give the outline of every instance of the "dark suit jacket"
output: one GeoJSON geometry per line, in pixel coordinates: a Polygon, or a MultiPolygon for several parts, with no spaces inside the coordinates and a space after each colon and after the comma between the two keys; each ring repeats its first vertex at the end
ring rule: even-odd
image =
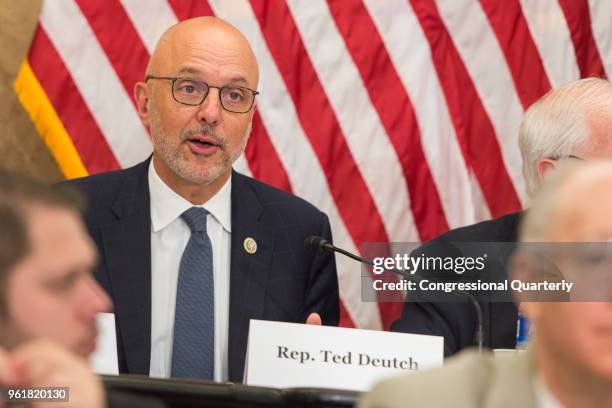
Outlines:
{"type": "MultiPolygon", "coordinates": [[[[412,302],[406,301],[404,305],[401,318],[392,324],[392,331],[443,336],[445,356],[449,356],[463,349],[474,345],[474,336],[477,325],[476,315],[473,306],[466,302],[437,303],[431,302],[412,302]]],[[[514,213],[496,219],[449,231],[414,251],[410,256],[443,256],[456,250],[452,243],[457,242],[516,242],[519,222],[521,213],[514,213]]],[[[483,310],[484,336],[484,345],[490,348],[514,348],[516,343],[517,307],[511,302],[480,302],[483,310]]],[[[511,253],[506,252],[514,246],[503,246],[504,253],[499,256],[504,265],[511,253]]],[[[485,275],[491,274],[488,266],[481,273],[485,275]]]]}
{"type": "MultiPolygon", "coordinates": [[[[325,325],[337,325],[339,317],[339,301],[337,277],[334,256],[327,254],[313,254],[304,249],[303,241],[307,235],[319,235],[331,240],[331,232],[328,217],[306,201],[240,174],[232,172],[231,213],[232,217],[228,352],[230,381],[238,382],[242,379],[250,318],[291,322],[304,322],[309,313],[318,312],[325,325]],[[253,255],[248,254],[242,244],[246,237],[254,237],[258,248],[253,255]]],[[[100,264],[97,279],[113,298],[117,330],[119,365],[120,372],[148,375],[150,365],[151,337],[151,226],[147,160],[129,169],[92,176],[70,182],[86,195],[88,202],[85,221],[100,253],[100,264]]]]}

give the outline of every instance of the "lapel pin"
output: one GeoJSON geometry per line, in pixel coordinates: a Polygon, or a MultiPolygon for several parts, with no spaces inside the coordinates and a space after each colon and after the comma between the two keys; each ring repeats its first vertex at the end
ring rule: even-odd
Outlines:
{"type": "Polygon", "coordinates": [[[255,240],[251,237],[248,237],[244,239],[243,245],[246,252],[252,255],[253,254],[257,251],[257,244],[255,240]]]}

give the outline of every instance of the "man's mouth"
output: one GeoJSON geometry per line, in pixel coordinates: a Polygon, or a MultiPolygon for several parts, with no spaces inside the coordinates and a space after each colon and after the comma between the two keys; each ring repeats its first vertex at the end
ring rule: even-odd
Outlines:
{"type": "Polygon", "coordinates": [[[221,146],[216,140],[211,137],[207,136],[200,136],[196,137],[192,137],[187,140],[189,146],[192,152],[199,155],[211,155],[215,153],[221,146]]]}
{"type": "Polygon", "coordinates": [[[219,146],[220,144],[213,138],[209,136],[195,136],[197,137],[192,137],[188,139],[189,141],[200,144],[206,146],[219,146]]]}

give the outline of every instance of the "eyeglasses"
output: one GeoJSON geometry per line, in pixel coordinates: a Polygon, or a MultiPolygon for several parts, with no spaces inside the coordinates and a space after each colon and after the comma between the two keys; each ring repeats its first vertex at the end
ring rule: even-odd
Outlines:
{"type": "Polygon", "coordinates": [[[174,100],[182,104],[193,106],[198,106],[205,100],[211,88],[218,89],[221,106],[227,111],[235,113],[246,113],[250,111],[259,92],[245,87],[225,85],[221,87],[210,85],[204,82],[193,79],[180,77],[164,77],[148,75],[145,80],[155,79],[172,81],[172,93],[174,100]]]}
{"type": "Polygon", "coordinates": [[[585,161],[585,159],[581,157],[573,155],[569,155],[565,156],[558,155],[550,158],[552,159],[550,160],[558,161],[564,159],[574,159],[582,161],[585,161]]]}

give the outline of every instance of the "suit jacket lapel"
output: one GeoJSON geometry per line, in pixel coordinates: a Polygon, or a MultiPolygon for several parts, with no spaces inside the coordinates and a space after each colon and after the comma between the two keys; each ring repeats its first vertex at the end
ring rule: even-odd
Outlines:
{"type": "Polygon", "coordinates": [[[266,284],[273,252],[274,236],[261,222],[263,207],[259,198],[249,184],[248,178],[233,171],[232,180],[231,207],[232,221],[230,283],[229,330],[228,355],[229,375],[230,381],[239,382],[243,376],[248,329],[250,319],[260,319],[264,317],[264,305],[266,284]],[[253,238],[257,244],[257,251],[253,254],[249,254],[244,247],[244,240],[248,237],[253,238]]]}
{"type": "Polygon", "coordinates": [[[110,279],[118,329],[117,337],[123,351],[128,373],[149,374],[151,340],[151,251],[150,202],[147,173],[149,160],[137,166],[127,178],[112,208],[117,218],[117,222],[101,227],[104,261],[110,279]]]}

